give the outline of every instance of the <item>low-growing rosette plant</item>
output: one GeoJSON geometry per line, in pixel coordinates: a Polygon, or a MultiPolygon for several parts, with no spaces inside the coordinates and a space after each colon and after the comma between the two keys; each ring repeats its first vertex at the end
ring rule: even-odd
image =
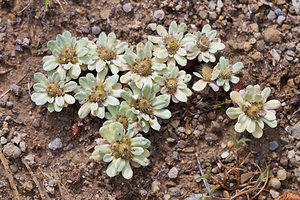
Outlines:
{"type": "Polygon", "coordinates": [[[88,38],[82,38],[81,40],[77,41],[75,37],[72,37],[70,31],[65,31],[62,35],[58,34],[55,41],[53,40],[49,41],[47,44],[48,49],[52,52],[52,55],[43,57],[43,70],[48,71],[56,70],[60,75],[62,80],[64,80],[68,74],[70,78],[77,79],[81,73],[81,66],[89,64],[92,60],[89,53],[88,42],[88,38]]]}
{"type": "Polygon", "coordinates": [[[163,70],[163,72],[162,76],[159,76],[159,75],[155,77],[155,81],[159,86],[160,84],[161,88],[160,92],[169,96],[169,97],[174,103],[183,102],[187,102],[187,97],[191,96],[192,95],[192,91],[187,87],[187,83],[191,80],[191,75],[186,73],[184,70],[180,70],[180,72],[178,67],[171,63],[170,63],[166,69],[167,70],[163,70]]]}
{"type": "Polygon", "coordinates": [[[74,91],[77,87],[77,83],[73,81],[66,82],[62,80],[58,72],[50,73],[48,73],[48,78],[43,74],[40,72],[38,72],[34,74],[34,78],[37,82],[33,87],[35,92],[31,96],[31,100],[35,102],[37,106],[38,105],[43,105],[47,103],[47,108],[49,112],[53,112],[54,111],[59,112],[64,108],[62,107],[66,107],[70,104],[74,104],[75,100],[73,96],[71,95],[73,90],[74,91]]]}
{"type": "Polygon", "coordinates": [[[126,130],[134,130],[135,133],[139,132],[138,131],[138,120],[136,115],[135,115],[126,101],[123,101],[119,104],[121,105],[114,106],[108,105],[107,108],[108,112],[105,113],[105,118],[106,120],[103,124],[103,126],[108,125],[112,123],[117,122],[121,123],[125,129],[126,130]]]}
{"type": "Polygon", "coordinates": [[[157,117],[163,119],[169,119],[171,116],[171,112],[166,108],[169,104],[169,97],[165,94],[157,96],[156,95],[159,90],[159,85],[144,85],[142,89],[139,89],[134,82],[130,82],[129,86],[131,90],[128,89],[128,88],[121,92],[121,97],[131,106],[132,112],[138,116],[139,124],[145,133],[149,131],[150,127],[157,131],[160,129],[160,125],[158,121],[157,117]]]}
{"type": "Polygon", "coordinates": [[[230,94],[232,101],[240,107],[231,107],[226,110],[226,114],[232,119],[238,119],[238,121],[235,125],[235,131],[239,132],[243,132],[246,130],[250,133],[256,138],[261,138],[263,134],[264,122],[270,127],[274,129],[277,125],[276,117],[274,109],[280,108],[280,101],[274,100],[267,101],[267,99],[271,93],[271,89],[267,86],[262,92],[259,85],[254,86],[250,85],[244,90],[240,90],[239,92],[233,91],[230,94]]]}
{"type": "Polygon", "coordinates": [[[220,56],[219,63],[214,67],[213,72],[215,78],[216,76],[217,80],[216,82],[218,86],[223,86],[224,91],[229,91],[230,87],[230,83],[228,82],[232,82],[234,84],[238,83],[239,81],[239,77],[235,76],[236,73],[242,70],[243,66],[244,67],[242,62],[238,62],[233,65],[230,65],[228,59],[226,59],[222,56],[221,58],[220,56]]]}
{"type": "Polygon", "coordinates": [[[213,69],[207,64],[203,64],[205,65],[202,65],[201,74],[197,72],[193,72],[195,76],[196,76],[201,79],[199,80],[193,84],[192,89],[196,91],[200,91],[204,90],[207,85],[209,85],[215,92],[219,90],[219,88],[215,83],[214,81],[217,77],[217,73],[213,73],[213,69]]]}
{"type": "Polygon", "coordinates": [[[113,75],[107,78],[106,79],[107,71],[108,70],[104,70],[97,74],[95,78],[93,74],[87,74],[86,77],[79,77],[80,90],[79,88],[75,95],[75,98],[80,101],[82,105],[78,112],[78,116],[81,118],[85,118],[90,112],[92,116],[96,116],[102,119],[105,117],[105,107],[110,106],[116,106],[120,104],[118,99],[122,90],[121,88],[121,84],[118,83],[119,75],[113,75]]]}
{"type": "Polygon", "coordinates": [[[97,73],[103,71],[101,70],[108,69],[108,67],[113,74],[118,74],[122,66],[122,59],[121,59],[125,51],[128,47],[128,43],[126,42],[122,42],[116,39],[116,37],[115,33],[110,33],[109,32],[108,37],[103,31],[99,36],[97,41],[96,44],[92,43],[91,46],[91,53],[93,56],[92,60],[93,59],[95,60],[92,64],[88,65],[88,69],[92,71],[96,69],[97,73]]]}
{"type": "Polygon", "coordinates": [[[130,81],[134,81],[136,83],[137,87],[141,89],[145,84],[152,84],[154,77],[153,73],[155,72],[159,72],[165,68],[166,66],[165,64],[156,62],[152,56],[152,52],[153,44],[150,42],[148,42],[144,45],[143,43],[139,43],[136,48],[137,54],[134,53],[130,50],[127,51],[124,56],[124,59],[126,63],[127,64],[123,67],[124,71],[130,70],[120,77],[120,82],[124,84],[126,84],[130,82],[130,81]]]}
{"type": "Polygon", "coordinates": [[[167,32],[166,28],[161,25],[157,26],[156,30],[159,36],[148,36],[148,39],[154,43],[159,45],[154,47],[154,53],[153,53],[155,57],[158,62],[163,63],[167,62],[168,64],[171,63],[176,64],[176,62],[181,66],[185,66],[187,63],[187,59],[186,57],[187,53],[184,47],[184,40],[183,42],[184,34],[187,29],[187,27],[185,23],[181,23],[178,27],[176,21],[172,21],[167,32]]]}
{"type": "Polygon", "coordinates": [[[121,173],[124,178],[129,179],[133,177],[133,171],[131,167],[130,162],[135,162],[143,166],[147,166],[149,163],[148,157],[150,156],[150,152],[147,149],[151,144],[149,140],[143,137],[134,137],[134,131],[130,130],[126,131],[121,123],[115,122],[100,128],[100,134],[107,142],[107,144],[97,145],[94,150],[91,157],[92,158],[97,161],[103,160],[105,162],[110,163],[107,168],[106,172],[109,177],[113,177],[121,173]]]}
{"type": "Polygon", "coordinates": [[[189,60],[193,60],[197,57],[200,62],[204,61],[206,63],[211,62],[215,62],[216,60],[215,56],[214,54],[218,51],[222,50],[226,47],[225,46],[221,41],[219,38],[216,38],[217,32],[216,30],[212,30],[210,24],[205,24],[202,29],[201,32],[199,31],[194,34],[187,33],[183,41],[185,44],[184,46],[188,49],[187,53],[187,57],[189,60]]]}

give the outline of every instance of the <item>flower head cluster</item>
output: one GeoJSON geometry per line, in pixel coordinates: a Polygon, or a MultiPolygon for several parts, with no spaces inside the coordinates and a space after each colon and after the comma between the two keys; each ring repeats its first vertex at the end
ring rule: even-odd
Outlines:
{"type": "Polygon", "coordinates": [[[121,94],[121,97],[130,105],[132,110],[135,115],[136,113],[139,123],[142,128],[144,132],[149,132],[150,125],[154,130],[160,130],[160,125],[158,122],[157,117],[164,119],[169,119],[171,116],[171,112],[166,108],[169,104],[169,100],[168,95],[162,95],[156,96],[156,94],[159,90],[159,87],[156,85],[147,85],[149,84],[144,85],[142,89],[139,89],[133,81],[129,85],[131,89],[124,90],[121,94]]]}
{"type": "Polygon", "coordinates": [[[33,87],[35,91],[36,92],[31,95],[32,102],[33,101],[38,105],[43,105],[47,103],[47,107],[50,112],[54,111],[59,112],[65,107],[69,104],[73,104],[76,102],[75,101],[74,97],[69,94],[77,88],[77,83],[73,81],[66,82],[62,80],[58,72],[50,73],[49,74],[47,79],[45,75],[39,72],[34,74],[34,78],[37,82],[33,87]]]}
{"type": "Polygon", "coordinates": [[[125,51],[128,47],[128,46],[127,42],[120,42],[120,41],[116,39],[116,35],[113,33],[109,33],[108,36],[103,32],[99,35],[97,42],[95,43],[97,44],[91,43],[91,54],[93,54],[93,59],[96,60],[89,65],[88,64],[88,69],[92,71],[96,69],[97,72],[101,72],[105,69],[109,68],[110,70],[113,74],[117,74],[120,70],[122,68],[122,64],[121,59],[125,51]]]}
{"type": "Polygon", "coordinates": [[[62,35],[58,34],[56,38],[56,41],[52,40],[48,42],[47,46],[53,55],[43,57],[43,69],[46,71],[50,71],[54,70],[58,71],[60,75],[62,80],[64,80],[68,74],[72,79],[77,79],[81,73],[81,66],[88,64],[92,61],[89,54],[88,43],[88,38],[82,38],[81,40],[77,41],[75,37],[72,37],[70,31],[65,31],[62,35]]]}
{"type": "Polygon", "coordinates": [[[103,126],[100,130],[100,134],[107,142],[107,144],[97,145],[94,150],[91,157],[95,160],[99,161],[103,159],[104,162],[110,162],[106,172],[109,177],[113,177],[121,173],[124,178],[129,179],[133,176],[133,172],[131,167],[130,162],[135,162],[143,166],[147,166],[149,163],[148,156],[149,158],[150,153],[147,149],[150,145],[150,141],[143,137],[134,137],[134,132],[131,130],[126,131],[121,123],[117,122],[107,125],[103,126]]]}
{"type": "Polygon", "coordinates": [[[219,89],[219,88],[214,82],[217,76],[216,77],[217,73],[213,74],[213,70],[208,64],[204,64],[202,67],[201,74],[197,72],[193,72],[195,73],[193,74],[201,79],[199,80],[193,84],[192,89],[196,91],[200,91],[204,90],[207,85],[209,85],[214,91],[218,91],[219,89]]]}
{"type": "Polygon", "coordinates": [[[152,79],[154,79],[154,75],[153,77],[154,72],[158,72],[165,68],[165,64],[156,62],[155,61],[152,57],[152,49],[153,45],[151,42],[147,42],[145,46],[143,43],[139,43],[136,48],[137,52],[137,54],[136,54],[129,50],[125,53],[124,58],[126,62],[126,66],[125,66],[124,70],[130,70],[128,72],[120,77],[120,82],[123,83],[127,83],[131,81],[135,82],[138,88],[142,88],[144,84],[152,84],[152,79]]]}
{"type": "Polygon", "coordinates": [[[187,102],[187,97],[191,96],[192,95],[192,91],[187,87],[187,83],[191,80],[191,75],[186,73],[184,70],[179,71],[178,67],[171,63],[170,63],[166,69],[167,70],[164,70],[163,76],[157,76],[155,77],[155,81],[159,86],[160,84],[161,88],[160,93],[168,95],[170,99],[171,98],[173,102],[178,103],[179,101],[182,102],[187,102]]]}
{"type": "Polygon", "coordinates": [[[157,61],[162,63],[166,62],[169,64],[170,62],[174,64],[174,66],[176,61],[179,65],[184,66],[188,63],[186,57],[187,53],[184,47],[184,40],[183,42],[184,35],[185,31],[186,33],[187,28],[186,24],[182,23],[181,23],[178,27],[176,22],[174,21],[170,24],[168,32],[162,25],[158,25],[156,30],[159,36],[149,36],[148,39],[154,43],[158,44],[159,45],[154,47],[154,55],[157,61]]]}
{"type": "Polygon", "coordinates": [[[186,34],[186,36],[183,40],[184,44],[185,42],[185,46],[189,49],[187,53],[187,57],[190,61],[191,60],[195,59],[198,55],[198,59],[200,62],[203,61],[206,63],[211,62],[215,62],[216,60],[215,56],[214,55],[217,51],[225,49],[225,45],[221,42],[219,38],[216,38],[217,32],[216,30],[212,30],[210,25],[208,24],[207,24],[203,26],[202,30],[194,34],[186,34]]]}
{"type": "Polygon", "coordinates": [[[235,126],[235,130],[238,132],[243,132],[246,130],[251,133],[252,133],[254,137],[258,138],[262,137],[263,133],[264,123],[265,123],[272,128],[275,128],[277,125],[276,117],[274,109],[280,108],[280,103],[278,100],[274,100],[266,101],[271,92],[271,89],[267,87],[262,92],[259,85],[254,86],[250,85],[244,90],[240,90],[239,92],[233,91],[229,94],[233,102],[238,104],[239,107],[235,108],[236,107],[231,107],[226,110],[226,114],[232,119],[238,118],[238,121],[235,126]]]}
{"type": "Polygon", "coordinates": [[[230,85],[229,81],[235,84],[239,82],[239,78],[237,76],[233,75],[243,69],[243,63],[239,62],[233,65],[229,65],[229,61],[223,57],[221,57],[218,64],[214,67],[212,75],[218,80],[216,82],[218,86],[223,86],[223,88],[226,92],[229,91],[230,87],[230,85]]]}
{"type": "Polygon", "coordinates": [[[126,130],[134,130],[135,133],[139,132],[138,131],[138,126],[137,117],[130,108],[130,107],[126,101],[123,101],[119,104],[121,105],[114,106],[110,106],[112,105],[107,106],[107,110],[110,111],[105,113],[105,118],[108,120],[104,122],[104,126],[112,123],[117,122],[121,123],[125,129],[126,130]]]}
{"type": "Polygon", "coordinates": [[[115,75],[105,78],[108,70],[104,70],[98,74],[95,78],[93,74],[87,74],[86,77],[80,77],[79,81],[80,87],[75,95],[75,98],[80,101],[83,105],[79,108],[78,114],[80,118],[85,118],[90,112],[94,116],[101,118],[101,119],[105,117],[105,107],[111,105],[116,107],[120,103],[118,99],[122,90],[121,88],[122,86],[118,82],[119,76],[115,75]]]}

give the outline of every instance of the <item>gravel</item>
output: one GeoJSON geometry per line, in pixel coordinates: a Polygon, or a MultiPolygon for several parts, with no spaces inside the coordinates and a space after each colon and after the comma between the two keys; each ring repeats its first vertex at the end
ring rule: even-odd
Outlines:
{"type": "Polygon", "coordinates": [[[278,16],[280,16],[282,12],[280,8],[278,8],[274,10],[275,14],[278,16]]]}
{"type": "Polygon", "coordinates": [[[271,53],[272,57],[278,62],[280,61],[280,56],[275,49],[272,49],[270,53],[271,53]]]}
{"type": "Polygon", "coordinates": [[[132,10],[133,6],[132,7],[131,3],[127,3],[123,5],[123,8],[124,12],[128,13],[132,10]]]}
{"type": "Polygon", "coordinates": [[[269,144],[269,148],[272,152],[273,151],[277,149],[279,145],[277,141],[271,141],[269,144]]]}
{"type": "Polygon", "coordinates": [[[16,158],[20,157],[21,153],[21,152],[20,148],[19,148],[15,145],[12,143],[7,143],[3,148],[3,152],[7,157],[12,158],[16,158]]]}
{"type": "Polygon", "coordinates": [[[275,189],[279,189],[281,187],[281,183],[279,179],[277,178],[271,178],[270,182],[270,186],[275,189]]]}
{"type": "Polygon", "coordinates": [[[55,138],[54,140],[49,143],[48,148],[52,150],[54,150],[62,148],[62,146],[63,146],[60,138],[55,138]]]}
{"type": "Polygon", "coordinates": [[[277,23],[280,25],[282,25],[282,24],[286,18],[283,16],[279,16],[277,19],[277,23]]]}
{"type": "Polygon", "coordinates": [[[22,92],[21,87],[15,84],[14,84],[10,86],[10,88],[12,92],[15,96],[20,96],[22,92]]]}
{"type": "Polygon", "coordinates": [[[178,174],[178,169],[176,167],[172,167],[168,173],[168,177],[172,179],[177,178],[178,174]]]}
{"type": "Polygon", "coordinates": [[[277,17],[275,13],[275,12],[271,10],[267,16],[268,19],[271,20],[277,19],[275,18],[277,17]]]}
{"type": "Polygon", "coordinates": [[[100,34],[101,30],[99,26],[93,26],[92,29],[92,34],[96,35],[96,36],[100,34]]]}
{"type": "Polygon", "coordinates": [[[154,17],[156,20],[160,20],[160,21],[164,19],[165,15],[164,11],[162,10],[156,10],[154,13],[154,17]]]}
{"type": "Polygon", "coordinates": [[[281,181],[285,180],[287,176],[286,171],[285,169],[281,169],[277,171],[277,176],[280,181],[281,181]]]}

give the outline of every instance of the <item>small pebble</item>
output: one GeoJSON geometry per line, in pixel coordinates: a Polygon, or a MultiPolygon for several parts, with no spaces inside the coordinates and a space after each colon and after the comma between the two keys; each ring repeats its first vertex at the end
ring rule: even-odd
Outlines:
{"type": "Polygon", "coordinates": [[[277,141],[271,141],[269,144],[269,149],[272,151],[276,150],[278,147],[279,146],[277,141]]]}
{"type": "Polygon", "coordinates": [[[270,182],[270,186],[275,189],[279,189],[281,187],[281,183],[278,178],[271,178],[270,182]]]}
{"type": "Polygon", "coordinates": [[[279,192],[276,191],[272,189],[270,191],[270,195],[271,195],[273,199],[275,199],[279,197],[279,192]]]}
{"type": "Polygon", "coordinates": [[[39,118],[35,118],[32,123],[32,126],[36,128],[39,128],[41,125],[41,120],[39,118]]]}
{"type": "Polygon", "coordinates": [[[277,176],[280,181],[284,181],[285,180],[287,176],[286,171],[285,169],[281,169],[277,171],[277,176]]]}
{"type": "Polygon", "coordinates": [[[8,109],[12,109],[14,105],[14,103],[10,101],[8,101],[7,103],[6,101],[6,106],[8,109]]]}
{"type": "Polygon", "coordinates": [[[25,152],[26,151],[26,147],[27,147],[25,142],[23,141],[21,141],[19,145],[20,148],[22,152],[25,152]]]}
{"type": "Polygon", "coordinates": [[[295,151],[294,150],[290,150],[289,152],[288,150],[288,158],[290,159],[295,157],[295,151]]]}
{"type": "Polygon", "coordinates": [[[178,174],[178,169],[176,167],[172,167],[168,173],[168,177],[172,179],[177,178],[178,174]]]}
{"type": "Polygon", "coordinates": [[[49,143],[48,148],[52,150],[54,150],[62,148],[62,146],[63,146],[60,138],[55,138],[54,140],[49,143]]]}
{"type": "Polygon", "coordinates": [[[5,137],[1,137],[0,141],[1,139],[1,144],[3,145],[7,143],[7,139],[5,137]]]}
{"type": "Polygon", "coordinates": [[[272,49],[270,53],[271,53],[272,57],[278,62],[280,61],[280,56],[275,49],[272,49]]]}
{"type": "Polygon", "coordinates": [[[155,180],[156,181],[152,182],[151,187],[152,192],[155,193],[159,191],[161,187],[161,185],[159,181],[155,180]]]}
{"type": "Polygon", "coordinates": [[[99,26],[93,26],[92,29],[92,34],[97,35],[99,35],[101,30],[99,26]]]}
{"type": "Polygon", "coordinates": [[[226,158],[229,156],[229,152],[227,151],[226,151],[221,154],[221,158],[225,159],[226,158]]]}
{"type": "Polygon", "coordinates": [[[128,13],[132,10],[133,6],[132,7],[131,3],[127,3],[123,5],[123,8],[124,12],[128,13]]]}
{"type": "Polygon", "coordinates": [[[28,161],[32,166],[35,162],[34,157],[34,155],[30,154],[26,156],[25,155],[24,160],[28,161]]]}
{"type": "Polygon", "coordinates": [[[82,26],[84,27],[81,27],[82,32],[87,34],[90,33],[90,28],[86,26],[82,26]]]}
{"type": "Polygon", "coordinates": [[[278,16],[280,16],[282,12],[280,8],[278,8],[274,10],[274,13],[278,16]]]}
{"type": "Polygon", "coordinates": [[[171,196],[176,197],[180,195],[180,189],[177,187],[170,187],[172,188],[168,188],[170,189],[168,190],[171,196]]]}
{"type": "Polygon", "coordinates": [[[11,85],[10,88],[11,90],[15,96],[20,96],[22,91],[21,92],[21,87],[15,84],[11,85]]]}
{"type": "Polygon", "coordinates": [[[284,23],[285,17],[283,16],[279,16],[277,19],[277,23],[280,25],[282,25],[283,21],[284,23]]]}
{"type": "Polygon", "coordinates": [[[21,45],[17,44],[15,46],[16,51],[23,52],[23,47],[21,45]]]}
{"type": "Polygon", "coordinates": [[[155,31],[157,26],[157,24],[155,23],[151,23],[149,24],[148,24],[147,28],[151,29],[149,30],[155,31]]]}
{"type": "Polygon", "coordinates": [[[12,143],[7,143],[3,148],[3,152],[7,157],[12,158],[18,158],[21,154],[21,150],[16,146],[12,143]]]}
{"type": "Polygon", "coordinates": [[[276,19],[277,16],[276,15],[274,11],[270,11],[268,15],[267,14],[267,18],[270,20],[272,20],[276,19]]]}
{"type": "Polygon", "coordinates": [[[163,20],[165,15],[164,11],[162,10],[158,10],[154,12],[154,18],[157,20],[163,20]]]}
{"type": "Polygon", "coordinates": [[[15,165],[11,165],[9,166],[12,172],[15,173],[18,171],[18,167],[15,165]]]}

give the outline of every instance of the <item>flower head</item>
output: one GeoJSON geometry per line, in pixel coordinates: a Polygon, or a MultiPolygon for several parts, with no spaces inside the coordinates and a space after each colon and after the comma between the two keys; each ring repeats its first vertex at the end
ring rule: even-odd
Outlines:
{"type": "Polygon", "coordinates": [[[74,79],[78,78],[81,72],[81,67],[86,64],[89,64],[90,60],[89,49],[87,48],[88,44],[88,38],[83,38],[77,42],[75,37],[72,37],[70,31],[66,31],[62,34],[57,34],[56,41],[52,40],[47,43],[47,46],[53,55],[43,57],[43,69],[47,71],[57,70],[59,72],[62,79],[63,80],[66,78],[67,72],[70,77],[74,79]]]}
{"type": "Polygon", "coordinates": [[[146,149],[150,146],[150,141],[143,137],[134,137],[134,133],[133,130],[126,132],[122,124],[117,122],[101,127],[99,133],[107,142],[107,144],[97,145],[94,150],[91,157],[95,160],[99,160],[103,159],[104,162],[110,162],[106,172],[109,177],[113,177],[117,175],[121,172],[124,178],[129,179],[133,176],[133,172],[129,162],[135,162],[143,166],[147,166],[149,164],[149,160],[146,158],[150,156],[150,152],[146,149]]]}
{"type": "Polygon", "coordinates": [[[148,132],[151,125],[152,129],[159,130],[161,125],[158,123],[157,117],[164,119],[169,119],[171,116],[171,112],[167,109],[163,109],[169,105],[169,100],[168,95],[162,95],[156,96],[156,94],[159,90],[159,85],[144,85],[142,89],[139,89],[133,81],[128,85],[130,85],[131,90],[125,90],[121,93],[121,97],[126,100],[126,102],[131,106],[132,112],[138,116],[139,124],[142,128],[144,132],[148,132]]]}
{"type": "Polygon", "coordinates": [[[233,65],[229,65],[229,61],[223,57],[221,57],[218,64],[214,67],[213,72],[214,77],[218,80],[216,82],[218,86],[223,86],[223,87],[226,92],[229,91],[230,87],[229,81],[235,84],[238,83],[239,79],[238,77],[234,75],[234,74],[238,72],[244,67],[243,64],[244,63],[239,62],[233,65]]]}
{"type": "Polygon", "coordinates": [[[198,55],[198,59],[200,62],[203,61],[207,63],[210,62],[215,62],[216,60],[215,56],[213,55],[219,50],[223,50],[226,46],[221,42],[219,38],[216,38],[217,32],[216,30],[211,30],[211,25],[207,24],[202,27],[201,33],[199,30],[196,34],[186,34],[186,36],[183,41],[185,42],[185,47],[191,47],[191,50],[188,50],[187,54],[187,58],[191,60],[195,59],[198,55]]]}
{"type": "Polygon", "coordinates": [[[179,71],[179,68],[170,63],[167,68],[167,69],[162,71],[164,72],[162,76],[156,76],[155,78],[155,82],[159,84],[161,88],[160,92],[169,96],[169,98],[172,98],[172,101],[176,103],[181,102],[187,102],[187,97],[192,95],[192,91],[187,87],[187,83],[191,80],[191,75],[186,73],[184,70],[179,71]]]}
{"type": "Polygon", "coordinates": [[[80,118],[84,118],[91,112],[92,115],[100,118],[104,118],[105,114],[105,107],[110,105],[115,106],[120,104],[119,100],[116,98],[120,97],[121,90],[121,84],[118,83],[119,75],[113,75],[105,79],[106,73],[107,75],[107,70],[103,70],[102,72],[98,73],[96,77],[92,74],[87,74],[86,77],[80,77],[79,82],[81,89],[75,94],[75,98],[80,101],[83,105],[79,108],[78,114],[80,118]]]}
{"type": "Polygon", "coordinates": [[[122,101],[120,105],[114,106],[107,106],[107,110],[110,111],[105,113],[105,119],[106,117],[107,121],[105,121],[103,125],[107,125],[116,122],[118,122],[122,124],[125,130],[129,130],[133,129],[136,134],[138,131],[138,121],[136,116],[130,108],[130,107],[126,101],[122,101]]]}
{"type": "Polygon", "coordinates": [[[110,70],[113,74],[117,74],[122,66],[121,58],[128,47],[128,46],[127,42],[120,42],[120,41],[116,39],[116,35],[113,33],[109,33],[107,37],[103,31],[99,36],[97,41],[95,45],[94,42],[91,46],[91,54],[94,54],[93,59],[95,60],[92,64],[88,65],[88,69],[91,70],[95,70],[95,68],[97,72],[100,72],[106,68],[109,68],[110,70]]]}
{"type": "Polygon", "coordinates": [[[280,108],[280,103],[278,100],[274,100],[266,101],[272,90],[267,86],[262,92],[259,85],[254,85],[256,86],[248,85],[245,92],[245,90],[240,90],[239,92],[233,91],[229,94],[233,102],[237,103],[239,107],[235,108],[236,107],[231,107],[226,110],[226,114],[232,119],[238,118],[238,121],[235,126],[235,130],[238,132],[242,132],[246,130],[251,133],[252,133],[255,138],[260,138],[263,134],[264,123],[265,123],[272,128],[275,128],[277,125],[276,117],[274,109],[280,108]]]}
{"type": "Polygon", "coordinates": [[[201,79],[193,84],[192,89],[196,91],[202,91],[207,85],[208,84],[214,91],[218,91],[219,89],[219,87],[212,81],[215,79],[212,68],[209,67],[208,64],[204,64],[202,67],[202,70],[200,75],[198,72],[194,72],[194,75],[200,78],[202,78],[201,79]]]}
{"type": "Polygon", "coordinates": [[[48,78],[44,77],[46,76],[39,72],[38,72],[34,74],[34,78],[38,83],[34,84],[33,89],[34,87],[35,92],[31,96],[32,101],[33,101],[38,105],[43,105],[47,103],[48,103],[47,107],[50,112],[54,111],[59,112],[65,107],[69,104],[75,104],[75,100],[74,97],[69,94],[77,88],[77,83],[73,81],[66,82],[62,80],[58,72],[50,73],[48,73],[48,78]]]}
{"type": "Polygon", "coordinates": [[[125,69],[129,70],[128,72],[120,77],[120,82],[123,83],[127,83],[131,81],[134,81],[138,87],[138,88],[142,88],[144,84],[152,84],[152,79],[154,79],[153,73],[156,72],[161,71],[164,67],[165,69],[165,64],[155,62],[153,58],[152,57],[152,49],[153,45],[151,42],[147,42],[145,46],[143,43],[139,43],[136,48],[137,52],[137,54],[136,54],[129,50],[125,53],[124,58],[127,64],[125,69]]]}
{"type": "Polygon", "coordinates": [[[183,46],[184,44],[183,38],[187,28],[186,24],[182,23],[181,23],[178,27],[176,22],[174,21],[170,24],[168,32],[167,32],[166,28],[161,25],[158,25],[156,30],[159,36],[160,37],[153,36],[149,36],[148,39],[154,43],[158,44],[159,45],[154,48],[154,55],[158,62],[168,62],[168,65],[171,61],[175,66],[175,62],[177,62],[180,66],[184,66],[188,63],[186,57],[187,53],[183,46]]]}

